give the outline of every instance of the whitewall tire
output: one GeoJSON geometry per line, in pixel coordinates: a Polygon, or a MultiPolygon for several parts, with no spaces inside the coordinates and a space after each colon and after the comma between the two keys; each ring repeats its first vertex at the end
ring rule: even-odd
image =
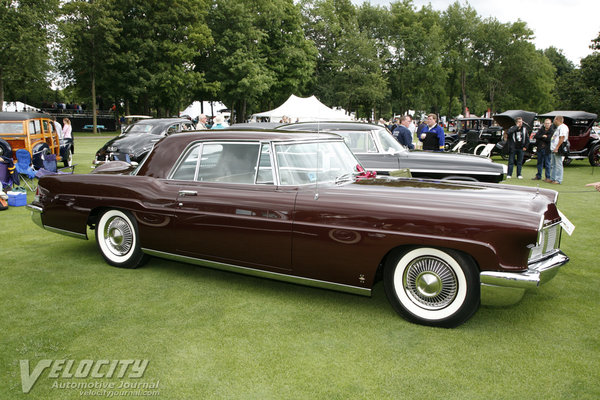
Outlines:
{"type": "Polygon", "coordinates": [[[111,265],[124,268],[136,268],[142,265],[146,261],[148,256],[142,252],[138,234],[137,224],[134,217],[128,212],[114,209],[106,211],[102,214],[96,226],[96,240],[101,253],[106,262],[111,265]]]}
{"type": "Polygon", "coordinates": [[[454,250],[425,247],[419,247],[392,254],[385,267],[384,274],[384,282],[386,293],[391,304],[398,313],[410,321],[426,325],[445,327],[454,327],[461,324],[471,317],[479,307],[480,301],[479,273],[473,260],[468,256],[454,250]]]}

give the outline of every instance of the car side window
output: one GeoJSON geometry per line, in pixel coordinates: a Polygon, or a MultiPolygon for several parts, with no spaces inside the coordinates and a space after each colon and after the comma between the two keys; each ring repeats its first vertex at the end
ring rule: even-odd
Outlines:
{"type": "Polygon", "coordinates": [[[257,184],[274,184],[274,178],[273,169],[271,161],[271,147],[267,144],[263,144],[261,150],[256,181],[257,184]]]}
{"type": "Polygon", "coordinates": [[[260,146],[260,143],[227,143],[215,144],[211,143],[203,146],[202,154],[198,174],[198,180],[203,181],[254,184],[257,169],[260,146]]]}
{"type": "Polygon", "coordinates": [[[268,147],[262,150],[259,143],[206,143],[197,145],[189,150],[172,175],[171,179],[194,180],[205,182],[220,182],[254,184],[256,179],[259,183],[266,184],[273,183],[273,174],[268,147]],[[259,154],[261,162],[259,167],[259,154]],[[257,173],[260,169],[258,180],[257,173]]]}
{"type": "Polygon", "coordinates": [[[198,164],[200,149],[201,151],[201,145],[195,145],[188,153],[172,175],[171,179],[188,180],[194,180],[196,176],[196,172],[198,164]]]}

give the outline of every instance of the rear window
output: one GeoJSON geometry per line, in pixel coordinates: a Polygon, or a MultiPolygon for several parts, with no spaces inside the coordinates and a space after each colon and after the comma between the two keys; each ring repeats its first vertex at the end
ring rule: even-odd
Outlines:
{"type": "Polygon", "coordinates": [[[23,127],[23,123],[21,122],[0,122],[0,134],[23,134],[24,132],[23,127]]]}

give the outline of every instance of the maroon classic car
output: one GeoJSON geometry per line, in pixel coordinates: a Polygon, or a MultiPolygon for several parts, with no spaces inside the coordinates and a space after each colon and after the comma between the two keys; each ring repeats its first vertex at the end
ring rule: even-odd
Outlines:
{"type": "Polygon", "coordinates": [[[36,197],[30,206],[33,220],[47,230],[87,239],[87,228],[95,229],[96,242],[105,260],[115,267],[136,268],[153,256],[252,275],[370,296],[375,281],[382,278],[387,296],[394,309],[411,322],[453,328],[474,315],[480,304],[506,304],[518,301],[526,289],[536,287],[552,278],[569,257],[560,251],[561,217],[556,207],[557,191],[482,183],[373,176],[364,170],[340,136],[323,133],[215,131],[168,136],[157,143],[146,159],[132,172],[124,162],[107,163],[90,174],[46,176],[40,179],[36,197]]]}

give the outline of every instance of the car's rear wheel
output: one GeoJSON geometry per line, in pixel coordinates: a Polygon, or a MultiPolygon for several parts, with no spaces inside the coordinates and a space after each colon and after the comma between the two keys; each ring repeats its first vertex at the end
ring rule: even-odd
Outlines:
{"type": "Polygon", "coordinates": [[[450,328],[462,324],[474,314],[480,305],[480,287],[478,270],[473,260],[468,256],[453,250],[424,247],[419,247],[392,254],[387,263],[384,270],[384,284],[387,296],[394,309],[401,315],[408,320],[419,324],[450,328]]]}
{"type": "Polygon", "coordinates": [[[115,267],[128,268],[137,268],[147,261],[148,256],[142,252],[139,240],[138,230],[136,221],[130,212],[113,209],[103,213],[96,226],[96,241],[103,257],[107,263],[115,267]]]}
{"type": "Polygon", "coordinates": [[[590,165],[593,166],[600,166],[600,144],[598,144],[593,147],[588,156],[590,165]]]}

